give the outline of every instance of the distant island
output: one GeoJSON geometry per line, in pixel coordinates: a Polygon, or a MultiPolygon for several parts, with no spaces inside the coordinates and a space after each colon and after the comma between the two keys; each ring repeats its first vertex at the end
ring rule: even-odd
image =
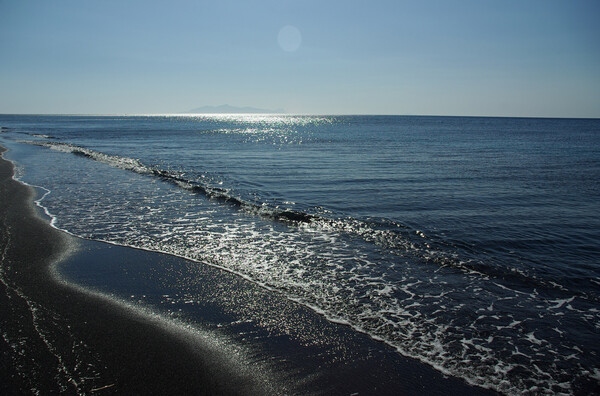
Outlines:
{"type": "Polygon", "coordinates": [[[242,114],[246,113],[257,114],[280,114],[286,112],[282,109],[278,109],[274,110],[270,109],[265,109],[250,107],[237,107],[224,104],[219,106],[204,106],[187,111],[184,113],[209,114],[242,114]]]}

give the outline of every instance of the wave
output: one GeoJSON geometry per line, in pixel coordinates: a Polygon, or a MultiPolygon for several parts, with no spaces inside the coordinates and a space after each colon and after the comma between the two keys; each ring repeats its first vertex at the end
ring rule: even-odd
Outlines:
{"type": "Polygon", "coordinates": [[[137,159],[104,153],[68,143],[40,141],[26,141],[25,143],[49,148],[54,150],[72,154],[90,159],[118,168],[135,172],[140,174],[154,176],[186,190],[203,195],[210,199],[231,205],[273,220],[289,223],[309,223],[319,218],[319,216],[287,209],[283,210],[254,203],[244,200],[231,194],[229,190],[221,188],[208,186],[197,181],[184,178],[170,171],[145,165],[137,159]]]}
{"type": "MultiPolygon", "coordinates": [[[[499,263],[468,259],[469,248],[456,242],[439,240],[411,227],[385,219],[332,218],[321,215],[272,207],[266,204],[247,201],[228,190],[192,180],[174,172],[146,165],[137,159],[107,154],[66,143],[47,141],[33,141],[28,143],[67,153],[154,178],[254,215],[316,232],[320,245],[313,249],[295,231],[272,238],[252,238],[265,233],[272,224],[248,231],[241,226],[228,231],[240,236],[249,235],[242,243],[229,244],[227,239],[207,237],[208,244],[199,251],[190,251],[186,240],[177,242],[178,237],[165,240],[162,230],[172,236],[169,223],[164,230],[157,221],[147,223],[158,236],[156,241],[149,239],[147,227],[141,234],[127,237],[113,236],[109,242],[165,252],[204,262],[240,275],[266,288],[282,292],[285,296],[322,314],[331,321],[342,323],[396,348],[399,353],[424,361],[442,372],[464,378],[470,383],[514,394],[537,385],[539,390],[562,386],[553,379],[545,378],[549,372],[562,376],[569,371],[535,366],[539,373],[529,372],[529,361],[542,355],[550,356],[547,365],[561,364],[553,358],[572,350],[554,343],[553,330],[543,333],[530,331],[527,312],[521,312],[521,305],[539,307],[534,312],[547,320],[574,312],[594,318],[596,311],[585,310],[589,303],[566,293],[547,294],[531,284],[537,280],[526,272],[510,271],[499,263]],[[371,257],[356,254],[359,239],[384,248],[385,252],[398,255],[401,259],[379,260],[378,251],[371,257]],[[474,360],[487,362],[475,370],[471,364],[474,360]],[[333,244],[339,233],[351,237],[333,244]],[[522,382],[519,369],[532,379],[522,382]],[[263,261],[274,265],[264,271],[263,261]],[[323,262],[314,259],[321,251],[323,262]],[[289,246],[298,246],[293,252],[286,251],[289,246]],[[386,266],[395,266],[394,271],[387,271],[386,266]],[[286,260],[274,259],[278,254],[286,260]]],[[[89,238],[103,240],[97,233],[89,238]]]]}
{"type": "Polygon", "coordinates": [[[251,202],[233,194],[230,190],[224,188],[209,186],[208,184],[186,178],[174,172],[143,164],[139,159],[104,153],[68,143],[44,140],[45,141],[25,141],[25,143],[48,148],[86,158],[114,167],[157,178],[161,180],[193,193],[202,195],[211,200],[232,206],[253,215],[259,216],[266,219],[300,227],[309,227],[320,231],[335,232],[357,236],[367,242],[374,243],[384,248],[400,254],[412,253],[422,257],[435,255],[441,264],[440,255],[434,253],[431,243],[422,231],[416,230],[400,223],[385,219],[362,220],[350,217],[338,218],[271,206],[265,203],[259,203],[251,202]]]}
{"type": "MultiPolygon", "coordinates": [[[[563,286],[547,280],[523,268],[507,268],[501,263],[471,259],[468,246],[462,246],[456,242],[450,243],[430,237],[421,231],[388,219],[372,219],[362,220],[350,217],[338,218],[275,207],[262,203],[251,202],[235,195],[228,189],[210,186],[204,183],[186,178],[174,172],[143,164],[139,159],[104,153],[72,144],[47,140],[22,142],[90,159],[114,167],[157,178],[192,193],[203,195],[208,199],[231,206],[250,214],[259,216],[266,219],[300,227],[355,236],[367,242],[375,244],[396,255],[409,256],[413,259],[440,267],[452,268],[462,273],[499,280],[517,288],[541,287],[548,290],[565,291],[563,286]],[[458,251],[462,252],[465,257],[459,257],[458,251]]],[[[576,295],[589,299],[596,300],[593,296],[575,291],[576,295]]],[[[49,135],[46,139],[53,139],[49,135]]]]}
{"type": "MultiPolygon", "coordinates": [[[[211,200],[232,206],[253,215],[294,226],[307,227],[321,231],[334,232],[356,236],[369,243],[373,243],[398,254],[405,254],[409,253],[413,256],[430,258],[435,255],[438,264],[448,264],[448,259],[441,259],[442,255],[434,252],[430,242],[422,231],[412,229],[406,225],[385,219],[369,220],[361,220],[349,217],[342,218],[328,217],[324,215],[274,207],[265,203],[259,203],[251,202],[233,194],[230,190],[218,187],[213,187],[199,181],[188,179],[174,172],[143,164],[139,159],[108,154],[68,143],[44,140],[45,141],[25,141],[24,143],[40,146],[86,158],[114,167],[157,178],[161,180],[193,193],[202,195],[211,200]]],[[[468,272],[474,272],[469,267],[468,272]]]]}

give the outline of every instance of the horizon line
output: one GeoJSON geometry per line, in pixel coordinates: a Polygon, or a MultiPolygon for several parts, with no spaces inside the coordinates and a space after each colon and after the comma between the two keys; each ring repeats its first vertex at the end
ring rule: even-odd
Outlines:
{"type": "Polygon", "coordinates": [[[382,113],[378,114],[374,113],[0,113],[1,116],[8,116],[12,115],[19,116],[89,116],[104,117],[117,116],[121,117],[164,116],[179,116],[183,117],[206,116],[337,116],[341,117],[364,116],[383,117],[381,116],[402,117],[441,117],[474,118],[513,118],[536,119],[586,119],[591,120],[600,119],[600,116],[592,117],[541,116],[522,116],[500,115],[458,115],[436,114],[404,114],[382,113]]]}

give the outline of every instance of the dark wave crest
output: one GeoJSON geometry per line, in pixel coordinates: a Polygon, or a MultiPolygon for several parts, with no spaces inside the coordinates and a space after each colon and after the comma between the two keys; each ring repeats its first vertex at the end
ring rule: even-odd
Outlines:
{"type": "Polygon", "coordinates": [[[25,142],[97,161],[115,167],[154,177],[192,193],[202,195],[209,199],[266,219],[296,226],[302,225],[321,230],[334,232],[357,237],[367,242],[376,244],[391,253],[404,256],[441,267],[452,268],[460,272],[504,281],[517,286],[536,286],[552,289],[556,288],[552,283],[535,276],[528,271],[514,268],[510,270],[500,263],[470,259],[469,247],[430,238],[420,231],[386,219],[362,220],[351,218],[336,218],[287,209],[276,208],[262,203],[250,202],[234,195],[227,189],[210,186],[181,176],[174,172],[145,165],[137,159],[108,154],[67,143],[44,140],[25,142]],[[464,253],[458,255],[458,250],[464,253]]]}
{"type": "Polygon", "coordinates": [[[114,167],[123,169],[146,175],[154,176],[164,181],[191,192],[203,195],[212,200],[236,207],[272,220],[289,223],[310,223],[320,217],[299,211],[277,209],[246,201],[233,195],[226,189],[207,186],[196,181],[184,178],[170,171],[145,165],[137,159],[107,154],[67,143],[40,141],[28,141],[27,143],[48,148],[101,162],[114,167]]]}

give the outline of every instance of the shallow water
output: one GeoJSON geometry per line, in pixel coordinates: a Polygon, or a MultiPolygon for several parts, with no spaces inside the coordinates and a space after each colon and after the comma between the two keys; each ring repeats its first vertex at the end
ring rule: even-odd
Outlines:
{"type": "Polygon", "coordinates": [[[172,116],[134,117],[88,117],[0,116],[0,125],[8,128],[0,136],[19,166],[20,178],[50,191],[40,203],[52,214],[54,225],[80,236],[180,255],[227,269],[365,333],[396,348],[399,353],[424,361],[444,372],[506,393],[582,393],[599,387],[600,271],[598,260],[600,233],[600,120],[509,119],[444,117],[172,116]]]}

